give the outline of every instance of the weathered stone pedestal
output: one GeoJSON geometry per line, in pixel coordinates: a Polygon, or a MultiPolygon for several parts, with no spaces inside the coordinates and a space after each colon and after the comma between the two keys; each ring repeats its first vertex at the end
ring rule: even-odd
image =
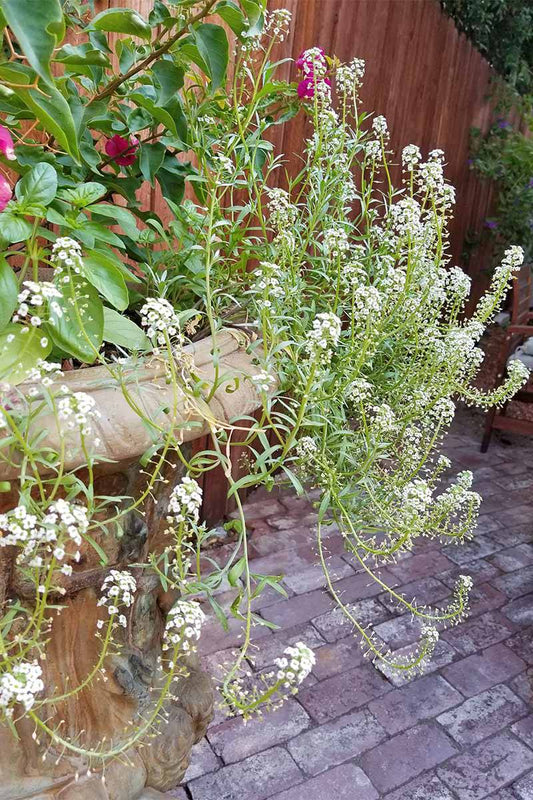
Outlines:
{"type": "MultiPolygon", "coordinates": [[[[162,677],[158,664],[166,613],[178,597],[163,591],[156,574],[131,565],[142,563],[165,546],[165,515],[168,495],[182,475],[177,462],[164,471],[168,482],[156,484],[155,496],[144,505],[144,516],[128,514],[123,521],[123,536],[117,539],[112,526],[98,534],[97,541],[109,560],[104,567],[94,547],[84,542],[81,559],[70,576],[60,576],[65,595],[56,597],[63,610],[50,616],[51,628],[45,659],[41,659],[47,696],[57,696],[81,684],[97,662],[102,644],[95,635],[102,610],[96,603],[103,580],[110,568],[131,569],[137,580],[138,590],[123,633],[120,651],[106,659],[105,674],[67,700],[41,710],[66,739],[79,741],[86,748],[97,747],[103,741],[117,745],[130,739],[132,723],[142,724],[155,702],[162,677]]],[[[192,746],[203,736],[212,715],[213,693],[210,677],[201,670],[197,656],[187,657],[188,675],[177,680],[157,727],[157,734],[130,748],[126,754],[91,773],[86,759],[51,747],[44,735],[35,741],[33,724],[26,720],[17,722],[18,742],[6,727],[0,729],[0,800],[148,800],[179,783],[187,767],[192,746]]],[[[64,381],[72,391],[91,392],[102,417],[95,425],[101,442],[95,452],[108,461],[95,486],[96,494],[137,496],[145,480],[135,461],[152,444],[153,436],[126,401],[122,390],[102,366],[65,374],[64,381]]],[[[181,393],[176,404],[174,390],[166,381],[164,363],[154,358],[141,362],[126,380],[129,392],[148,417],[165,429],[180,427],[184,443],[204,434],[207,429],[202,413],[181,393]]],[[[208,406],[215,420],[223,422],[251,413],[260,403],[251,383],[243,378],[257,371],[245,349],[247,342],[241,335],[226,330],[217,336],[222,370],[233,391],[227,392],[228,382],[216,391],[208,406]]],[[[9,553],[0,549],[0,602],[16,597],[22,604],[31,604],[34,587],[25,583],[14,562],[15,553],[9,553]]],[[[194,373],[209,385],[213,379],[210,338],[187,349],[194,362],[194,373]]],[[[78,432],[66,431],[68,469],[74,469],[83,462],[78,432]]],[[[60,436],[52,417],[42,416],[34,423],[47,431],[47,442],[56,447],[60,436]]],[[[0,466],[0,480],[12,480],[15,486],[17,474],[0,466]]],[[[17,505],[16,492],[3,505],[17,505]]]]}

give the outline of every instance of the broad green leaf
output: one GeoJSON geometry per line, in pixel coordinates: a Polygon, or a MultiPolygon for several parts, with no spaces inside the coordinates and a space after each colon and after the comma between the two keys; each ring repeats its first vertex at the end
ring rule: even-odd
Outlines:
{"type": "Polygon", "coordinates": [[[228,62],[228,42],[226,34],[222,27],[211,23],[202,23],[194,32],[194,38],[199,52],[209,69],[208,77],[210,77],[212,88],[215,89],[222,85],[225,79],[228,62]]]}
{"type": "Polygon", "coordinates": [[[228,581],[231,586],[236,586],[237,582],[244,571],[246,565],[246,561],[245,557],[241,557],[231,568],[228,573],[228,581]]]}
{"type": "Polygon", "coordinates": [[[158,142],[151,144],[146,144],[142,145],[139,163],[140,169],[143,176],[154,187],[154,177],[161,166],[165,157],[166,149],[163,144],[158,142]]]}
{"type": "Polygon", "coordinates": [[[65,35],[65,23],[61,6],[59,0],[2,0],[1,7],[3,13],[9,26],[15,35],[26,58],[37,74],[48,84],[52,85],[54,80],[50,68],[50,62],[54,50],[65,35]]]}
{"type": "Polygon", "coordinates": [[[156,177],[160,185],[163,196],[167,199],[169,199],[178,205],[180,204],[183,198],[185,190],[185,177],[167,169],[166,167],[163,167],[158,170],[156,177]]]}
{"type": "Polygon", "coordinates": [[[37,164],[25,174],[15,187],[15,195],[24,206],[46,206],[50,204],[55,197],[57,190],[57,174],[54,168],[46,162],[42,162],[37,164]]]}
{"type": "MultiPolygon", "coordinates": [[[[76,229],[80,239],[85,243],[93,239],[96,241],[105,242],[105,243],[115,247],[124,248],[124,243],[118,236],[104,225],[97,222],[88,222],[76,229]]],[[[90,248],[94,247],[94,244],[90,244],[90,248]]]]}
{"type": "Polygon", "coordinates": [[[0,331],[9,323],[14,312],[17,306],[17,300],[19,288],[18,283],[13,270],[4,257],[0,256],[0,331]]]}
{"type": "Polygon", "coordinates": [[[107,188],[98,182],[87,182],[78,186],[74,189],[63,190],[60,194],[60,198],[68,201],[78,208],[83,208],[95,202],[106,194],[107,188]]]}
{"type": "Polygon", "coordinates": [[[242,6],[247,16],[249,25],[242,35],[246,38],[256,36],[262,32],[264,20],[264,4],[259,5],[255,0],[240,0],[242,6]]]}
{"type": "Polygon", "coordinates": [[[150,39],[151,35],[151,28],[139,13],[133,9],[129,8],[111,8],[100,13],[94,17],[90,25],[90,29],[111,32],[124,33],[146,39],[150,39]]]}
{"type": "Polygon", "coordinates": [[[112,219],[115,224],[120,226],[125,234],[135,241],[139,238],[139,232],[134,215],[128,210],[122,206],[100,203],[87,207],[87,210],[104,217],[112,219]]]}
{"type": "Polygon", "coordinates": [[[127,317],[122,315],[111,309],[104,307],[104,332],[103,336],[104,340],[125,348],[131,350],[145,350],[150,349],[151,345],[150,341],[140,327],[127,317]]]}
{"type": "Polygon", "coordinates": [[[104,251],[98,250],[88,250],[86,255],[91,256],[95,255],[100,259],[119,270],[124,277],[126,281],[137,283],[141,282],[139,278],[129,269],[113,251],[108,248],[104,251]]]}
{"type": "Polygon", "coordinates": [[[127,308],[129,301],[129,296],[127,287],[122,273],[117,269],[113,263],[98,253],[93,252],[92,256],[85,256],[83,259],[83,273],[89,282],[114,306],[119,310],[123,310],[127,308]]]}
{"type": "Polygon", "coordinates": [[[159,85],[158,98],[158,104],[164,106],[182,88],[184,80],[184,72],[182,68],[176,66],[172,61],[166,60],[155,61],[152,67],[152,71],[159,85]]]}
{"type": "Polygon", "coordinates": [[[83,65],[109,67],[110,63],[106,55],[99,50],[95,49],[88,43],[77,45],[65,44],[55,56],[53,60],[68,65],[83,65]]]}
{"type": "Polygon", "coordinates": [[[51,338],[39,328],[10,324],[0,334],[0,381],[15,385],[26,379],[30,370],[35,367],[39,359],[46,359],[52,348],[51,338]]]}
{"type": "Polygon", "coordinates": [[[169,111],[159,106],[155,101],[155,100],[138,91],[129,94],[129,99],[137,105],[149,112],[154,119],[177,136],[178,134],[176,123],[169,111]]]}
{"type": "Polygon", "coordinates": [[[61,316],[51,309],[48,327],[55,344],[82,362],[92,363],[95,359],[103,340],[103,306],[97,291],[83,276],[72,276],[68,283],[62,283],[58,286],[63,294],[62,298],[57,300],[61,312],[61,316]]]}
{"type": "Polygon", "coordinates": [[[17,243],[26,240],[31,236],[32,230],[31,224],[24,218],[10,211],[8,207],[0,216],[0,240],[7,243],[17,243]]]}
{"type": "Polygon", "coordinates": [[[76,128],[70,107],[61,93],[53,87],[47,85],[46,90],[47,94],[33,90],[20,92],[20,96],[25,103],[33,112],[48,133],[52,134],[57,141],[75,161],[79,163],[79,154],[76,128]]]}
{"type": "Polygon", "coordinates": [[[242,11],[230,0],[223,0],[215,8],[214,12],[224,20],[234,33],[239,37],[247,25],[242,11]]]}

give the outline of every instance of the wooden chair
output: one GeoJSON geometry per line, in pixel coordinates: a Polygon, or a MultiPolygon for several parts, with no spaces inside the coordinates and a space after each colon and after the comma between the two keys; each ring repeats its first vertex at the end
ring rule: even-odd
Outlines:
{"type": "MultiPolygon", "coordinates": [[[[498,358],[497,382],[498,387],[505,379],[507,361],[510,355],[523,340],[533,335],[533,314],[530,310],[532,289],[531,264],[524,264],[521,269],[513,286],[513,298],[511,320],[506,332],[498,358]]],[[[493,429],[507,430],[516,433],[533,435],[533,421],[523,420],[506,416],[507,404],[500,408],[491,408],[487,413],[484,435],[481,446],[481,452],[487,452],[493,429]]],[[[527,385],[514,396],[513,400],[528,403],[533,403],[533,386],[530,380],[527,385]]]]}

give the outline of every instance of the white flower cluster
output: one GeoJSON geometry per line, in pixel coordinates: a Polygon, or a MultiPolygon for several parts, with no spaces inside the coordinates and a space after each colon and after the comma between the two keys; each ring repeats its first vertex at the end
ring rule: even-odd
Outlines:
{"type": "MultiPolygon", "coordinates": [[[[127,621],[125,615],[119,613],[121,607],[130,608],[134,601],[134,597],[137,587],[136,580],[130,572],[112,569],[106,577],[101,587],[102,596],[96,605],[106,607],[109,615],[118,615],[118,623],[123,627],[127,627],[127,621]]],[[[99,628],[103,627],[104,621],[99,619],[98,626],[99,628]]]]}
{"type": "Polygon", "coordinates": [[[410,172],[413,172],[420,162],[422,157],[420,149],[417,145],[409,144],[402,149],[402,164],[405,169],[410,172]]]}
{"type": "Polygon", "coordinates": [[[250,380],[256,389],[257,389],[261,392],[268,392],[272,389],[276,382],[274,377],[265,370],[261,370],[257,375],[250,376],[250,380]]]}
{"type": "Polygon", "coordinates": [[[162,647],[163,650],[167,650],[176,645],[181,645],[183,652],[189,652],[194,651],[195,647],[195,642],[199,640],[202,627],[207,617],[198,603],[194,601],[179,600],[169,612],[167,617],[162,647]]]}
{"type": "Polygon", "coordinates": [[[289,30],[292,13],[287,9],[275,9],[270,12],[265,11],[265,18],[264,33],[266,34],[270,33],[278,42],[283,42],[289,30]]]}
{"type": "Polygon", "coordinates": [[[27,381],[38,383],[47,388],[51,386],[56,381],[63,376],[60,363],[53,362],[49,362],[39,359],[36,364],[28,373],[27,381]]]}
{"type": "Polygon", "coordinates": [[[84,436],[90,435],[92,431],[92,421],[99,418],[101,415],[97,408],[95,399],[90,395],[84,392],[74,392],[66,395],[58,399],[57,404],[58,415],[60,419],[66,421],[67,428],[72,430],[78,428],[84,436]]]}
{"type": "Polygon", "coordinates": [[[52,247],[51,262],[55,269],[56,275],[64,275],[61,279],[63,283],[68,283],[70,279],[69,274],[62,274],[71,270],[73,272],[79,275],[82,271],[82,252],[80,244],[70,237],[59,237],[54,243],[52,247]]]}
{"type": "Polygon", "coordinates": [[[323,236],[324,240],[324,248],[327,254],[335,258],[340,256],[349,249],[349,244],[347,232],[339,226],[330,228],[325,231],[323,236]]]}
{"type": "Polygon", "coordinates": [[[23,661],[11,667],[11,671],[2,673],[0,677],[0,706],[6,715],[11,717],[13,713],[13,705],[19,703],[23,705],[25,711],[29,711],[35,703],[35,696],[45,688],[42,679],[42,669],[36,661],[32,662],[23,661]]]}
{"type": "Polygon", "coordinates": [[[372,129],[377,136],[382,136],[385,140],[389,135],[386,117],[380,115],[374,118],[372,125],[372,129]]]}
{"type": "Polygon", "coordinates": [[[297,456],[305,463],[312,459],[317,454],[318,450],[316,442],[309,436],[303,436],[298,442],[296,446],[297,456]]]}
{"type": "Polygon", "coordinates": [[[439,640],[439,633],[436,627],[429,625],[424,625],[421,629],[421,635],[426,641],[430,649],[433,649],[439,640]]]}
{"type": "Polygon", "coordinates": [[[327,62],[323,51],[317,47],[307,49],[303,52],[299,60],[303,72],[305,77],[313,77],[311,76],[323,77],[327,71],[327,62]]]}
{"type": "Polygon", "coordinates": [[[218,152],[215,157],[218,163],[223,171],[229,174],[233,174],[235,170],[234,164],[231,159],[224,155],[218,152]]]}
{"type": "Polygon", "coordinates": [[[283,657],[275,659],[275,664],[278,668],[277,679],[282,682],[285,687],[289,687],[301,684],[304,679],[309,675],[316,661],[314,653],[308,646],[301,642],[297,642],[294,646],[289,646],[284,650],[283,657]]]}
{"type": "Polygon", "coordinates": [[[165,298],[148,298],[140,310],[141,320],[142,325],[146,328],[147,335],[161,346],[165,346],[167,342],[167,335],[170,340],[178,335],[181,344],[182,338],[180,331],[180,323],[179,318],[171,304],[165,298]]]}
{"type": "Polygon", "coordinates": [[[60,306],[57,302],[57,298],[61,298],[62,294],[52,283],[46,282],[24,281],[23,285],[26,287],[18,294],[18,300],[19,306],[13,317],[13,322],[20,322],[25,323],[29,321],[30,325],[34,327],[39,327],[46,319],[43,320],[42,311],[45,311],[47,306],[56,313],[58,317],[62,317],[62,310],[60,306]],[[40,313],[32,313],[38,309],[40,313]]]}
{"type": "Polygon", "coordinates": [[[270,221],[275,229],[279,230],[295,222],[297,215],[297,210],[295,206],[291,204],[288,192],[280,188],[267,189],[268,203],[268,207],[270,214],[270,221]]]}
{"type": "MultiPolygon", "coordinates": [[[[29,557],[29,566],[39,568],[43,563],[43,556],[37,553],[40,546],[47,545],[52,552],[57,561],[62,561],[65,557],[65,541],[71,540],[77,547],[81,547],[83,535],[87,532],[89,525],[86,507],[61,499],[54,502],[49,506],[46,514],[40,519],[34,514],[29,513],[25,506],[19,505],[5,514],[0,515],[0,530],[4,533],[0,538],[0,547],[15,546],[23,549],[18,558],[19,562],[29,557]]],[[[64,565],[61,571],[68,575],[72,573],[71,565],[64,565]]],[[[78,550],[73,557],[77,562],[81,557],[78,550]]]]}
{"type": "Polygon", "coordinates": [[[369,140],[365,145],[365,152],[368,158],[373,161],[377,161],[382,159],[383,155],[382,147],[380,141],[376,140],[369,140]]]}
{"type": "Polygon", "coordinates": [[[314,360],[320,357],[327,362],[331,361],[332,350],[338,343],[341,332],[341,320],[333,312],[326,312],[317,314],[313,322],[313,327],[307,337],[307,349],[311,358],[314,360]]]}
{"type": "Polygon", "coordinates": [[[373,286],[358,286],[353,293],[353,303],[358,317],[357,322],[364,323],[370,316],[379,314],[382,308],[382,299],[379,290],[373,286]]]}
{"type": "Polygon", "coordinates": [[[256,278],[251,290],[256,295],[256,304],[260,310],[270,310],[273,306],[272,299],[279,299],[284,297],[284,292],[278,280],[273,273],[282,271],[279,266],[270,262],[261,262],[259,269],[254,271],[254,277],[256,278]]]}
{"type": "Polygon", "coordinates": [[[469,592],[473,586],[473,578],[469,575],[460,575],[458,579],[458,584],[461,590],[465,592],[469,592]]]}
{"type": "Polygon", "coordinates": [[[191,477],[186,475],[182,479],[172,490],[169,500],[167,515],[167,521],[170,523],[180,523],[188,521],[198,522],[200,510],[202,502],[202,490],[196,481],[191,477]]]}
{"type": "Polygon", "coordinates": [[[421,479],[415,479],[404,486],[402,492],[402,501],[404,513],[408,516],[417,516],[423,514],[432,503],[432,491],[427,482],[421,479]]]}
{"type": "Polygon", "coordinates": [[[359,403],[367,401],[371,397],[372,389],[372,384],[364,378],[358,378],[351,382],[347,388],[346,395],[349,400],[354,403],[359,403]]]}
{"type": "Polygon", "coordinates": [[[355,93],[362,84],[365,72],[365,63],[363,59],[355,58],[349,64],[338,66],[335,76],[337,87],[340,92],[346,94],[355,93]]]}

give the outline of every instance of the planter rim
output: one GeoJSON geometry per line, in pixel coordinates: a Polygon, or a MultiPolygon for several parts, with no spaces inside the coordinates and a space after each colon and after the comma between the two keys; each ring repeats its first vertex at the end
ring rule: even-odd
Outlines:
{"type": "MultiPolygon", "coordinates": [[[[179,386],[175,397],[173,385],[167,382],[166,358],[152,355],[142,357],[134,364],[124,366],[121,371],[122,382],[127,385],[130,398],[154,424],[164,431],[180,429],[182,442],[191,441],[207,433],[211,426],[228,425],[231,421],[250,414],[260,406],[261,398],[249,377],[258,371],[254,355],[247,351],[252,337],[237,329],[223,329],[216,334],[216,344],[219,360],[219,373],[224,380],[207,403],[202,397],[191,399],[179,386]],[[168,412],[174,405],[177,413],[173,416],[168,412]]],[[[151,431],[125,397],[119,381],[111,375],[105,365],[68,372],[54,385],[61,397],[60,387],[65,385],[70,392],[86,392],[94,398],[100,417],[92,421],[93,438],[87,437],[95,463],[131,461],[139,457],[157,441],[155,428],[151,431]]],[[[58,452],[63,438],[65,449],[65,469],[70,470],[82,466],[85,461],[79,430],[69,430],[64,424],[58,425],[53,414],[47,409],[31,422],[31,434],[46,431],[42,444],[58,452]]],[[[208,337],[183,347],[183,353],[192,360],[195,375],[208,387],[213,385],[215,378],[213,359],[213,336],[208,337]]],[[[28,381],[18,385],[28,406],[42,399],[41,384],[28,381]]],[[[0,464],[0,480],[10,480],[18,475],[17,465],[0,464]]],[[[48,472],[43,465],[42,474],[48,472]]]]}

